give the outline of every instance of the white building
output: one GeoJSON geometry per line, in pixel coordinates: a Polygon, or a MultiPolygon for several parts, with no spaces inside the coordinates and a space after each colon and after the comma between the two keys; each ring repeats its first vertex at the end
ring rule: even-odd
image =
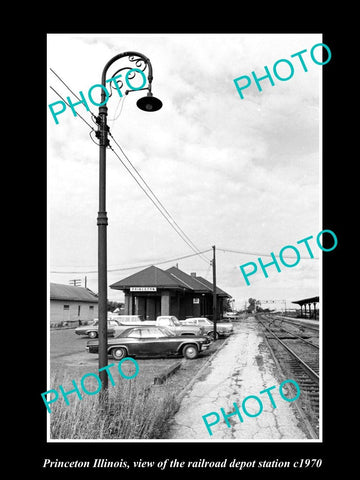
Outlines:
{"type": "Polygon", "coordinates": [[[87,323],[98,317],[98,298],[93,292],[86,288],[60,284],[54,283],[50,283],[50,326],[61,326],[65,324],[69,325],[73,324],[78,325],[87,323]]]}

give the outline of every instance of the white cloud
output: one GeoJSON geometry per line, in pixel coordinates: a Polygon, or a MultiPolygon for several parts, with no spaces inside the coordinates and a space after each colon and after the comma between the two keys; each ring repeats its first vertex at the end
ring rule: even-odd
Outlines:
{"type": "MultiPolygon", "coordinates": [[[[319,221],[319,148],[319,77],[322,68],[310,62],[308,72],[302,72],[297,64],[294,77],[286,82],[277,82],[274,87],[264,84],[263,93],[251,88],[243,101],[237,93],[232,79],[272,66],[274,62],[321,41],[321,35],[129,35],[119,36],[49,35],[47,63],[78,93],[80,89],[86,94],[89,87],[99,81],[104,64],[118,52],[132,50],[142,52],[150,58],[154,69],[153,93],[163,101],[163,107],[159,112],[146,114],[136,108],[136,101],[144,92],[130,92],[121,108],[115,93],[108,103],[110,120],[121,111],[119,118],[109,122],[112,134],[181,227],[199,248],[210,248],[212,244],[239,250],[268,252],[316,232],[319,221]]],[[[97,243],[98,148],[89,137],[90,128],[67,109],[59,118],[57,126],[49,113],[48,147],[51,268],[72,265],[96,266],[97,243]]],[[[181,240],[155,208],[112,152],[107,150],[108,265],[133,265],[139,262],[191,253],[191,249],[181,240]]],[[[258,278],[253,290],[283,291],[296,298],[309,291],[311,280],[317,295],[317,268],[314,264],[311,276],[304,279],[293,272],[281,273],[263,281],[258,278]]],[[[219,253],[218,284],[234,296],[252,295],[241,281],[238,265],[245,257],[219,253]]],[[[211,274],[209,266],[195,257],[178,263],[183,270],[211,274]]],[[[50,71],[47,81],[63,95],[71,95],[50,71]]],[[[109,274],[109,284],[130,273],[109,274]]],[[[85,108],[77,110],[96,128],[85,108]]],[[[48,104],[58,100],[54,92],[49,90],[48,104]]],[[[90,287],[97,291],[96,275],[92,275],[90,287]]],[[[97,107],[90,105],[93,112],[97,113],[97,107]]],[[[122,156],[113,141],[113,148],[122,156]]]]}

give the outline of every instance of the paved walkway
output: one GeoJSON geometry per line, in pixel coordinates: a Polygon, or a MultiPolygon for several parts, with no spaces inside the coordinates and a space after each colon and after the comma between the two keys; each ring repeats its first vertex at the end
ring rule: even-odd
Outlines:
{"type": "MultiPolygon", "coordinates": [[[[228,440],[258,440],[281,439],[292,440],[307,439],[306,434],[300,429],[298,420],[295,415],[294,402],[285,401],[280,395],[279,388],[282,379],[275,378],[275,366],[269,350],[263,340],[263,335],[257,322],[252,316],[235,324],[235,332],[228,340],[227,344],[214,356],[205,374],[198,379],[183,399],[177,413],[174,417],[169,430],[168,438],[174,439],[218,441],[219,439],[228,440]],[[245,416],[242,406],[243,399],[251,394],[261,399],[263,409],[259,415],[255,417],[245,416]],[[212,437],[208,432],[202,416],[211,412],[217,412],[220,418],[218,423],[211,427],[212,437]],[[223,408],[226,414],[234,412],[234,401],[239,406],[243,422],[235,415],[228,417],[230,428],[226,424],[220,409],[223,408]],[[277,408],[274,408],[267,393],[260,394],[260,392],[272,386],[277,387],[270,391],[277,408]]],[[[254,415],[259,411],[260,406],[256,399],[248,399],[245,404],[247,412],[254,415]]],[[[283,394],[291,399],[294,395],[285,384],[283,394]]],[[[216,414],[206,418],[209,424],[216,421],[216,414]]]]}

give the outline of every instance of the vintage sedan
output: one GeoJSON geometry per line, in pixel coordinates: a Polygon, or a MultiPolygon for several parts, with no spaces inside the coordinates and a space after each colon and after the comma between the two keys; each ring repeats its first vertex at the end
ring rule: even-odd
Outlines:
{"type": "MultiPolygon", "coordinates": [[[[212,339],[214,339],[214,323],[208,319],[204,317],[192,317],[194,318],[189,318],[180,322],[185,325],[195,325],[201,328],[201,331],[212,339]]],[[[220,336],[227,336],[233,333],[233,325],[230,323],[220,322],[216,322],[216,332],[217,330],[216,340],[220,336]]]]}
{"type": "MultiPolygon", "coordinates": [[[[125,357],[159,357],[166,356],[181,355],[188,359],[195,359],[199,354],[210,346],[211,342],[207,336],[196,336],[188,337],[174,334],[172,331],[165,327],[149,326],[138,326],[126,329],[115,337],[107,340],[108,354],[112,356],[115,360],[120,360],[125,357]]],[[[90,353],[98,353],[99,345],[98,340],[88,340],[86,349],[90,353]]]]}
{"type": "MultiPolygon", "coordinates": [[[[98,319],[95,319],[93,323],[86,325],[78,327],[75,330],[75,334],[87,336],[93,339],[98,337],[98,329],[99,323],[98,319]]],[[[107,323],[107,330],[108,336],[112,336],[115,335],[116,331],[120,330],[120,325],[117,321],[113,319],[109,319],[107,323]]]]}

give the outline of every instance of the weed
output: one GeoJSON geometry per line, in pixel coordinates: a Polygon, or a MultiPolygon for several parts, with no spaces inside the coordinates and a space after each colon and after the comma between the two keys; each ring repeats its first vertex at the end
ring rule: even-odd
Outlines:
{"type": "MultiPolygon", "coordinates": [[[[165,429],[168,420],[178,408],[178,403],[174,394],[158,387],[146,386],[135,378],[108,388],[108,399],[104,408],[100,400],[100,394],[90,396],[84,395],[81,401],[74,393],[69,399],[70,405],[66,405],[64,400],[60,399],[52,405],[52,412],[50,416],[50,438],[55,439],[144,439],[161,438],[162,434],[165,429]]],[[[57,385],[52,380],[51,385],[57,385]]]]}

